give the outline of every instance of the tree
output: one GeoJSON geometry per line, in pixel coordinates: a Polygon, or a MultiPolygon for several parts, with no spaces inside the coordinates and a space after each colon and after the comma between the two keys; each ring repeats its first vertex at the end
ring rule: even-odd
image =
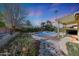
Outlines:
{"type": "Polygon", "coordinates": [[[20,26],[21,21],[25,18],[26,12],[24,12],[24,9],[19,5],[21,4],[17,4],[15,3],[11,4],[5,3],[7,4],[3,4],[4,8],[3,18],[7,21],[5,22],[8,22],[12,29],[14,30],[18,27],[20,26]]]}
{"type": "Polygon", "coordinates": [[[52,25],[51,21],[47,20],[49,21],[43,22],[41,24],[41,29],[45,31],[56,31],[56,27],[52,25]]]}
{"type": "Polygon", "coordinates": [[[41,29],[44,30],[45,30],[45,22],[42,22],[41,25],[41,29]]]}
{"type": "Polygon", "coordinates": [[[0,13],[0,27],[5,27],[6,25],[3,21],[2,19],[3,15],[1,11],[0,13]]]}
{"type": "Polygon", "coordinates": [[[3,19],[3,14],[4,13],[0,12],[0,21],[4,20],[3,19]]]}
{"type": "Polygon", "coordinates": [[[46,30],[51,31],[53,26],[52,25],[51,21],[48,20],[46,23],[46,27],[45,25],[46,29],[46,30]]]}
{"type": "Polygon", "coordinates": [[[28,19],[26,22],[26,26],[32,27],[32,25],[30,21],[28,19]]]}
{"type": "Polygon", "coordinates": [[[5,23],[1,21],[0,22],[0,27],[5,27],[5,23]]]}

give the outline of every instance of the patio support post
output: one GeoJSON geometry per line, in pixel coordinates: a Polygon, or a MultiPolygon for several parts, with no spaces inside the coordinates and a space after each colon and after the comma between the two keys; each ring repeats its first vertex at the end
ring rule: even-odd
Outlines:
{"type": "Polygon", "coordinates": [[[77,24],[77,28],[78,32],[77,31],[78,34],[77,35],[79,36],[79,13],[76,13],[75,16],[75,20],[77,24]]]}
{"type": "Polygon", "coordinates": [[[58,39],[60,34],[59,29],[59,22],[57,20],[57,26],[58,24],[57,29],[57,33],[58,39]]]}
{"type": "Polygon", "coordinates": [[[66,24],[62,24],[64,25],[64,34],[65,32],[64,37],[66,34],[66,24]]]}
{"type": "Polygon", "coordinates": [[[77,23],[78,25],[78,37],[79,35],[79,22],[77,23]]]}

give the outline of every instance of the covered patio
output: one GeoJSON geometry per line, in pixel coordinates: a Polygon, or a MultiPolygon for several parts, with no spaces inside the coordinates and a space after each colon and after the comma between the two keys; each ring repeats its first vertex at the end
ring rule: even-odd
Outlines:
{"type": "MultiPolygon", "coordinates": [[[[77,32],[76,35],[79,36],[79,13],[77,13],[74,15],[75,14],[65,16],[61,18],[57,19],[58,25],[61,24],[63,25],[63,28],[61,30],[60,29],[58,26],[58,33],[60,36],[60,31],[62,32],[62,33],[66,33],[62,35],[65,36],[69,35],[68,32],[68,31],[72,31],[73,33],[77,32]]],[[[73,34],[72,33],[72,35],[73,35],[73,34]]]]}

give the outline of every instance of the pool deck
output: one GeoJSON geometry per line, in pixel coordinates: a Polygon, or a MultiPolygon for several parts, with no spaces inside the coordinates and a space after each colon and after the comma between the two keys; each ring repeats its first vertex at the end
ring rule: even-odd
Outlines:
{"type": "MultiPolygon", "coordinates": [[[[55,48],[60,51],[61,55],[64,55],[61,53],[65,53],[63,54],[68,55],[68,53],[66,43],[68,42],[77,42],[75,39],[77,38],[73,38],[76,36],[67,36],[60,39],[56,36],[45,36],[40,38],[39,39],[40,40],[41,39],[45,39],[47,41],[54,43],[55,48]],[[73,40],[74,40],[75,41],[73,41],[73,40]]],[[[36,38],[37,40],[38,40],[38,38],[36,38]]],[[[37,37],[38,37],[38,36],[37,35],[37,37]]],[[[79,42],[78,41],[78,43],[79,43],[79,42]]]]}
{"type": "Polygon", "coordinates": [[[50,39],[48,40],[52,40],[50,41],[54,42],[55,46],[58,50],[60,50],[66,55],[68,55],[68,52],[66,44],[68,42],[78,43],[79,45],[79,41],[75,39],[78,37],[74,35],[70,35],[72,36],[67,36],[63,38],[59,39],[56,37],[53,38],[53,37],[50,39]]]}
{"type": "MultiPolygon", "coordinates": [[[[55,49],[60,52],[57,53],[60,53],[62,57],[62,55],[63,55],[60,50],[60,42],[61,40],[56,36],[47,36],[38,38],[38,37],[37,35],[36,40],[38,40],[43,39],[47,41],[48,42],[53,43],[55,48],[57,48],[55,49]]],[[[52,47],[53,47],[53,46],[52,45],[52,47]]]]}

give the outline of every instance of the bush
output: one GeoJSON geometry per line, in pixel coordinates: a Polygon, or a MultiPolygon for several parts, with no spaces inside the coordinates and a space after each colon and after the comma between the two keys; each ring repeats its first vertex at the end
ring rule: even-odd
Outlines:
{"type": "Polygon", "coordinates": [[[0,27],[5,27],[5,23],[0,21],[0,27]]]}
{"type": "Polygon", "coordinates": [[[12,49],[10,49],[12,54],[12,55],[21,56],[19,55],[28,56],[33,56],[37,55],[37,53],[38,49],[36,47],[34,43],[34,41],[31,37],[30,35],[21,34],[21,35],[15,38],[15,42],[14,40],[9,46],[11,47],[8,47],[12,49]]]}

